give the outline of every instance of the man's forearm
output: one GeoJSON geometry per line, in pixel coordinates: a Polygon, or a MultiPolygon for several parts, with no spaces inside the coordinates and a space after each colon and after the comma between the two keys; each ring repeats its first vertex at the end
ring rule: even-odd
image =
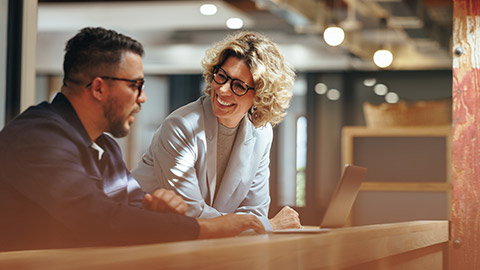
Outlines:
{"type": "Polygon", "coordinates": [[[265,229],[259,219],[252,215],[246,214],[247,215],[231,214],[227,215],[210,219],[196,219],[200,227],[198,239],[219,238],[226,237],[230,237],[238,235],[244,231],[251,229],[259,233],[265,233],[265,229]]]}

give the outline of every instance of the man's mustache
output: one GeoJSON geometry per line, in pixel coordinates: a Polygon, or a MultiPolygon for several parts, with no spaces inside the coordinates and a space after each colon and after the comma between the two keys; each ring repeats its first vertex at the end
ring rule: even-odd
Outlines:
{"type": "Polygon", "coordinates": [[[137,104],[136,108],[132,111],[132,114],[135,114],[141,111],[141,104],[137,103],[137,104]]]}

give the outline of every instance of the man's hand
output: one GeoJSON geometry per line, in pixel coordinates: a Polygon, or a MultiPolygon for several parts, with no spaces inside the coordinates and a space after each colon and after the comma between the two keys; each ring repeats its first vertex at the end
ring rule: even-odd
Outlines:
{"type": "Polygon", "coordinates": [[[200,239],[230,237],[235,236],[247,230],[252,229],[256,232],[260,234],[265,233],[265,230],[262,224],[258,218],[250,214],[229,214],[227,215],[210,219],[197,219],[200,226],[199,240],[200,239]]]}
{"type": "Polygon", "coordinates": [[[158,212],[169,213],[175,213],[185,215],[187,210],[187,205],[185,201],[178,195],[174,191],[163,189],[157,189],[151,194],[145,194],[142,204],[142,207],[145,209],[158,212]]]}
{"type": "Polygon", "coordinates": [[[291,208],[287,206],[284,206],[271,220],[270,218],[270,223],[272,226],[272,230],[278,229],[297,228],[301,228],[301,224],[300,222],[299,215],[296,211],[291,208]]]}

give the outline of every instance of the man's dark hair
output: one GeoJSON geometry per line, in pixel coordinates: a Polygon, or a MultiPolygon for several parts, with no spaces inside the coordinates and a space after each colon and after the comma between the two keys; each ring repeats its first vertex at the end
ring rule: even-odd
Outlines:
{"type": "Polygon", "coordinates": [[[65,54],[63,66],[64,74],[64,86],[69,82],[78,83],[85,83],[85,80],[89,80],[96,76],[111,76],[113,72],[117,69],[124,52],[131,51],[143,57],[144,51],[142,44],[134,39],[116,32],[112,30],[108,30],[100,27],[95,28],[91,27],[87,27],[82,29],[72,38],[67,43],[65,49],[65,54]]]}

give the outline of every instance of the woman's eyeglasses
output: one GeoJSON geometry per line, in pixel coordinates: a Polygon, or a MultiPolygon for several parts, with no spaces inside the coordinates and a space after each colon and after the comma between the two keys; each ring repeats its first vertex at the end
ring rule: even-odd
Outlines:
{"type": "Polygon", "coordinates": [[[228,80],[231,80],[230,87],[233,93],[238,96],[242,96],[246,94],[249,90],[254,90],[254,87],[249,86],[249,85],[241,80],[232,78],[225,70],[220,67],[217,66],[214,71],[213,76],[213,80],[217,83],[222,85],[228,82],[228,80]]]}

